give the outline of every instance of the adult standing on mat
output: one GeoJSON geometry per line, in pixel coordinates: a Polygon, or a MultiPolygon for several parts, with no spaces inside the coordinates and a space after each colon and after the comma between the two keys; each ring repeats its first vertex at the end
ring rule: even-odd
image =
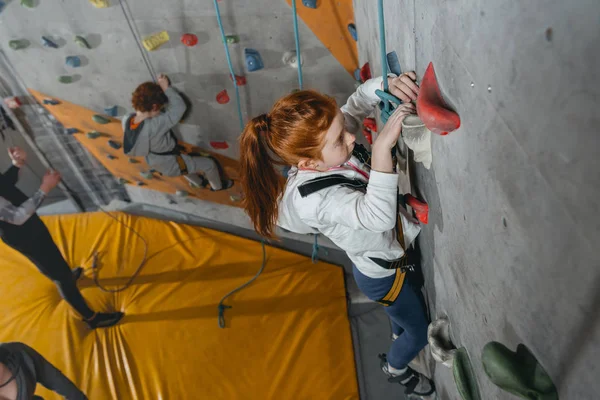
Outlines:
{"type": "Polygon", "coordinates": [[[183,153],[171,129],[178,124],[186,110],[186,105],[179,93],[171,86],[167,75],[161,74],[158,78],[158,83],[146,82],[138,86],[132,96],[132,105],[137,112],[123,117],[124,143],[123,148],[125,155],[138,156],[144,156],[148,165],[166,176],[179,176],[184,175],[191,182],[199,186],[204,186],[204,181],[197,173],[203,173],[210,186],[212,191],[227,189],[234,185],[232,180],[222,180],[220,168],[212,158],[203,156],[183,153]],[[162,110],[168,103],[168,107],[164,113],[162,110]]]}
{"type": "Polygon", "coordinates": [[[15,186],[18,180],[19,170],[26,162],[26,154],[21,148],[11,147],[8,151],[13,164],[4,174],[0,174],[0,238],[9,246],[23,254],[37,267],[40,272],[55,283],[62,297],[79,313],[90,328],[108,327],[116,324],[123,316],[122,312],[102,313],[97,313],[90,309],[76,285],[76,281],[82,271],[81,267],[72,271],[56,246],[48,230],[36,212],[47,195],[60,182],[60,174],[55,171],[48,171],[43,179],[40,187],[30,199],[15,186]]]}
{"type": "Polygon", "coordinates": [[[22,342],[0,343],[0,400],[23,400],[42,399],[34,394],[37,383],[38,383],[70,400],[87,400],[86,395],[79,389],[59,370],[36,351],[22,342]]]}

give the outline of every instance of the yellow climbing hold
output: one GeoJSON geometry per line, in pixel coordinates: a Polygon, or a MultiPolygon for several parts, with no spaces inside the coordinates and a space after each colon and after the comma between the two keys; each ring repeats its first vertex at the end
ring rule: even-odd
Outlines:
{"type": "Polygon", "coordinates": [[[162,45],[168,42],[170,38],[167,31],[161,31],[163,32],[156,33],[145,38],[142,41],[144,46],[147,51],[152,51],[158,49],[162,45]]]}
{"type": "Polygon", "coordinates": [[[108,0],[89,0],[92,5],[97,8],[105,8],[109,7],[109,4],[108,0]]]}

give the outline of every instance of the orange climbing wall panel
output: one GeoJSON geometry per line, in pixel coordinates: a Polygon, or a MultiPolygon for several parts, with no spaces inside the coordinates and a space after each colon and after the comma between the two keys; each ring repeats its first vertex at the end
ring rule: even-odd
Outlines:
{"type": "Polygon", "coordinates": [[[96,113],[91,110],[29,89],[32,96],[66,128],[76,128],[81,132],[74,135],[81,144],[109,171],[117,178],[123,178],[134,186],[138,181],[144,183],[143,187],[175,195],[176,190],[182,190],[188,192],[190,196],[217,203],[234,206],[241,207],[240,201],[231,201],[230,195],[241,196],[242,190],[239,183],[239,162],[219,154],[185,144],[188,149],[209,154],[215,158],[222,166],[227,177],[234,180],[235,184],[231,189],[215,192],[205,189],[192,189],[183,177],[167,177],[154,173],[153,179],[145,179],[139,174],[150,169],[143,157],[131,157],[124,155],[122,149],[112,149],[107,142],[111,139],[122,144],[123,138],[123,133],[120,119],[106,117],[112,121],[107,124],[98,124],[91,119],[96,113]],[[59,105],[43,105],[43,99],[50,98],[60,101],[59,105]],[[86,133],[91,131],[98,131],[103,135],[95,139],[87,138],[86,133]],[[134,164],[129,162],[130,157],[135,159],[139,162],[134,164]],[[117,159],[107,159],[108,153],[112,155],[117,159]]]}
{"type": "MultiPolygon", "coordinates": [[[[226,300],[225,329],[219,328],[217,306],[222,297],[254,276],[262,263],[261,243],[213,230],[119,213],[113,214],[118,220],[130,226],[148,242],[147,261],[130,287],[116,294],[102,292],[92,280],[91,257],[98,250],[99,283],[113,289],[126,283],[141,262],[144,251],[141,239],[109,216],[100,212],[46,217],[42,218],[69,265],[84,267],[84,275],[77,285],[94,310],[122,310],[126,314],[118,326],[91,331],[60,297],[54,284],[40,273],[26,258],[0,241],[0,291],[2,295],[0,342],[19,341],[30,345],[56,366],[93,400],[265,400],[309,399],[358,400],[358,389],[342,268],[322,262],[312,264],[310,258],[267,246],[265,269],[255,282],[226,300]]],[[[63,399],[38,385],[37,394],[48,400],[63,399]]]]}
{"type": "MultiPolygon", "coordinates": [[[[358,50],[357,45],[347,28],[348,24],[354,23],[354,13],[352,0],[317,0],[317,8],[313,9],[303,6],[301,0],[297,0],[297,7],[298,15],[320,40],[332,54],[351,75],[353,76],[354,70],[358,68],[358,50]]],[[[291,0],[286,0],[291,7],[291,0]]]]}

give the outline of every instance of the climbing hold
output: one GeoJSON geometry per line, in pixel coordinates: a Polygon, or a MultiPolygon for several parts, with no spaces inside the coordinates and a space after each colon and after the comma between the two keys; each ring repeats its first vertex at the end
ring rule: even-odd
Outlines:
{"type": "Polygon", "coordinates": [[[86,132],[86,137],[90,139],[95,139],[101,136],[102,134],[100,132],[96,131],[91,131],[87,133],[86,132]]]}
{"type": "Polygon", "coordinates": [[[354,70],[354,74],[353,74],[356,81],[360,81],[361,80],[360,73],[360,69],[358,68],[354,70]]]}
{"type": "Polygon", "coordinates": [[[30,44],[30,42],[28,40],[24,39],[20,39],[18,40],[13,40],[9,41],[9,46],[14,50],[18,50],[27,48],[30,44]]]}
{"type": "MultiPolygon", "coordinates": [[[[431,138],[431,132],[425,125],[417,115],[408,115],[402,122],[402,140],[413,152],[413,161],[422,163],[426,169],[430,169],[432,161],[431,138]]],[[[417,218],[422,222],[427,224],[427,213],[423,214],[416,213],[417,218]]]]}
{"type": "Polygon", "coordinates": [[[453,363],[453,376],[459,392],[463,400],[481,400],[477,379],[472,367],[471,361],[465,348],[461,347],[460,349],[456,350],[453,363]]]}
{"type": "Polygon", "coordinates": [[[249,72],[256,71],[265,68],[261,57],[258,51],[254,49],[246,48],[245,51],[245,59],[247,68],[249,72]]]}
{"type": "Polygon", "coordinates": [[[139,163],[139,161],[133,158],[129,158],[128,161],[129,163],[134,164],[139,163]]]}
{"type": "Polygon", "coordinates": [[[41,39],[42,39],[42,43],[44,47],[53,48],[58,48],[58,45],[52,40],[48,37],[46,36],[42,36],[41,39]]]}
{"type": "Polygon", "coordinates": [[[88,49],[91,49],[91,47],[87,41],[83,36],[78,35],[74,37],[75,44],[76,42],[80,47],[88,49]]]}
{"type": "Polygon", "coordinates": [[[239,42],[239,40],[240,40],[238,35],[227,35],[226,38],[226,43],[229,44],[234,44],[239,42]]]}
{"type": "Polygon", "coordinates": [[[76,68],[81,66],[81,60],[79,57],[75,56],[67,56],[66,59],[65,63],[66,65],[71,67],[76,68]]]}
{"type": "Polygon", "coordinates": [[[365,138],[370,145],[374,144],[373,143],[372,133],[367,129],[363,129],[363,131],[362,131],[365,138]]]}
{"type": "Polygon", "coordinates": [[[448,317],[442,317],[430,323],[427,335],[431,353],[434,359],[438,362],[449,368],[452,367],[456,350],[450,339],[450,327],[448,317]]]}
{"type": "Polygon", "coordinates": [[[399,77],[402,73],[401,67],[399,61],[396,51],[391,51],[393,52],[388,53],[386,57],[387,58],[388,68],[389,71],[399,77]]]}
{"type": "Polygon", "coordinates": [[[111,122],[111,120],[98,114],[92,116],[92,120],[97,123],[100,124],[107,124],[111,122]]]}
{"type": "Polygon", "coordinates": [[[105,8],[109,7],[109,4],[108,0],[89,0],[92,5],[97,8],[105,8]]]}
{"type": "Polygon", "coordinates": [[[481,359],[485,373],[494,384],[502,389],[519,397],[525,399],[548,400],[558,400],[558,392],[551,378],[532,352],[524,344],[519,344],[514,353],[501,343],[495,342],[490,342],[484,346],[482,353],[481,359]]]}
{"type": "Polygon", "coordinates": [[[372,75],[371,74],[369,63],[367,62],[361,67],[360,74],[360,79],[363,83],[368,80],[371,79],[372,75]]]}
{"type": "Polygon", "coordinates": [[[471,88],[474,88],[475,87],[475,83],[472,81],[470,84],[471,88]]]}
{"type": "Polygon", "coordinates": [[[35,6],[35,0],[21,0],[20,4],[24,7],[29,8],[34,8],[35,6]]]}
{"type": "Polygon", "coordinates": [[[220,104],[227,104],[230,100],[227,90],[222,90],[224,91],[219,92],[216,97],[216,101],[220,104]]]}
{"type": "Polygon", "coordinates": [[[377,124],[375,119],[373,118],[364,118],[363,122],[363,126],[372,132],[377,132],[377,124]]]}
{"type": "Polygon", "coordinates": [[[144,182],[140,181],[136,181],[136,185],[139,186],[144,186],[145,184],[144,182]]]}
{"type": "Polygon", "coordinates": [[[153,178],[153,174],[151,172],[147,171],[141,171],[140,174],[142,177],[149,180],[153,178]]]}
{"type": "Polygon", "coordinates": [[[129,182],[129,181],[123,178],[119,178],[118,180],[119,184],[128,184],[129,182]]]}
{"type": "Polygon", "coordinates": [[[144,47],[147,51],[153,51],[157,49],[161,46],[169,41],[170,39],[169,35],[167,31],[163,31],[156,33],[145,38],[144,38],[142,42],[144,47]]]}
{"type": "MultiPolygon", "coordinates": [[[[296,51],[294,50],[295,51],[291,51],[285,52],[282,58],[282,62],[287,65],[297,69],[298,67],[298,59],[296,51]]],[[[305,58],[301,57],[301,64],[304,65],[304,59],[305,58]]]]}
{"type": "Polygon", "coordinates": [[[492,89],[491,84],[490,86],[489,84],[487,89],[490,94],[492,91],[492,89]]]}
{"type": "Polygon", "coordinates": [[[67,128],[66,131],[66,133],[70,135],[73,134],[79,133],[79,130],[76,128],[67,128]]]}
{"type": "Polygon", "coordinates": [[[348,24],[347,28],[350,34],[355,41],[359,40],[358,39],[356,27],[354,23],[349,23],[351,24],[348,24]]]}
{"type": "Polygon", "coordinates": [[[148,171],[151,173],[155,173],[159,172],[155,169],[153,168],[148,171]]]}
{"type": "Polygon", "coordinates": [[[198,39],[196,35],[187,33],[182,35],[180,40],[184,45],[188,47],[192,47],[194,46],[198,43],[198,39]]]}
{"type": "Polygon", "coordinates": [[[111,154],[106,154],[106,156],[109,160],[113,160],[117,158],[117,157],[111,154]]]}
{"type": "Polygon", "coordinates": [[[59,82],[65,84],[69,84],[73,82],[74,80],[72,76],[64,75],[63,76],[59,76],[58,79],[59,82]]]}
{"type": "Polygon", "coordinates": [[[227,142],[223,141],[211,141],[210,144],[214,149],[225,149],[229,148],[229,146],[227,142]]]}
{"type": "Polygon", "coordinates": [[[112,140],[108,140],[108,143],[110,147],[117,150],[121,148],[121,144],[119,142],[112,140]]]}
{"type": "Polygon", "coordinates": [[[302,3],[305,7],[315,9],[317,8],[317,0],[302,0],[302,3]]]}
{"type": "Polygon", "coordinates": [[[116,117],[118,113],[118,106],[115,105],[115,106],[105,108],[104,110],[105,114],[106,114],[112,117],[116,117]]]}
{"type": "Polygon", "coordinates": [[[442,97],[440,89],[436,79],[434,68],[432,63],[430,63],[423,77],[419,94],[417,98],[417,113],[428,129],[433,132],[441,135],[445,135],[455,130],[460,127],[460,118],[458,114],[448,109],[446,104],[442,97]]]}
{"type": "Polygon", "coordinates": [[[43,104],[46,105],[57,105],[61,103],[59,101],[54,99],[47,98],[43,100],[43,104]]]}
{"type": "MultiPolygon", "coordinates": [[[[243,86],[247,84],[247,81],[245,76],[241,76],[235,75],[236,82],[237,86],[243,86]]],[[[234,81],[233,80],[233,79],[230,74],[230,80],[234,81]]]]}
{"type": "Polygon", "coordinates": [[[242,197],[238,195],[230,195],[230,200],[233,202],[238,202],[242,200],[242,197]]]}
{"type": "Polygon", "coordinates": [[[177,190],[175,193],[176,196],[181,197],[186,197],[188,196],[188,192],[183,190],[177,190]]]}
{"type": "Polygon", "coordinates": [[[0,1],[0,13],[1,13],[6,5],[7,4],[3,1],[0,1]]]}

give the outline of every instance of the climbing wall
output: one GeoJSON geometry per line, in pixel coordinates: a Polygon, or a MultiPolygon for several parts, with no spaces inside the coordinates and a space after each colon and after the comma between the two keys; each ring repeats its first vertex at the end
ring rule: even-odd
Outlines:
{"type": "Polygon", "coordinates": [[[151,170],[142,157],[133,157],[125,156],[121,148],[116,149],[109,145],[109,140],[118,145],[122,145],[123,135],[121,121],[107,116],[100,116],[106,119],[106,124],[95,122],[93,118],[96,114],[91,110],[30,90],[31,95],[51,113],[60,123],[68,129],[74,129],[78,132],[73,134],[84,147],[118,179],[122,180],[123,184],[135,185],[171,194],[185,197],[189,196],[222,204],[240,207],[241,191],[238,178],[239,163],[231,158],[189,145],[185,146],[190,150],[212,156],[220,163],[227,177],[234,180],[235,184],[231,189],[214,192],[206,188],[192,188],[183,177],[167,177],[151,170]],[[48,100],[59,103],[50,105],[48,100]]]}

